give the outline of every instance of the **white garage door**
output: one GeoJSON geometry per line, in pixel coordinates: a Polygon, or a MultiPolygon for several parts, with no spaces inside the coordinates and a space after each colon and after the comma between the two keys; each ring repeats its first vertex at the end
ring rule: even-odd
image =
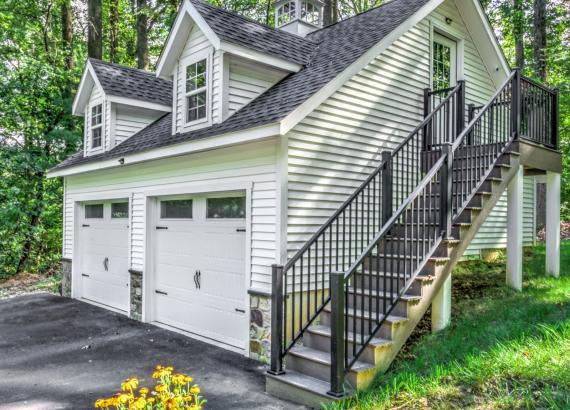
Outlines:
{"type": "Polygon", "coordinates": [[[129,308],[128,241],[128,208],[128,202],[122,202],[85,204],[82,208],[83,216],[79,234],[80,272],[80,294],[81,298],[111,307],[126,312],[129,308]]]}
{"type": "Polygon", "coordinates": [[[171,326],[223,343],[242,349],[246,348],[248,330],[245,301],[245,196],[228,195],[221,197],[165,198],[158,201],[157,218],[154,228],[155,294],[154,315],[155,321],[171,326]]]}

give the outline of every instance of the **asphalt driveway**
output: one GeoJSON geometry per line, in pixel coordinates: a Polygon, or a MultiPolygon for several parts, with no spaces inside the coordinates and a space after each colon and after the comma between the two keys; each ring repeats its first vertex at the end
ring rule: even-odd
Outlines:
{"type": "Polygon", "coordinates": [[[264,367],[238,354],[230,352],[161,328],[133,321],[121,315],[78,301],[46,294],[17,297],[0,302],[0,409],[90,409],[95,399],[113,394],[119,387],[121,381],[131,376],[143,378],[143,386],[152,383],[150,376],[155,364],[172,365],[178,370],[192,375],[208,401],[205,409],[299,409],[297,405],[277,400],[264,393],[264,367]]]}

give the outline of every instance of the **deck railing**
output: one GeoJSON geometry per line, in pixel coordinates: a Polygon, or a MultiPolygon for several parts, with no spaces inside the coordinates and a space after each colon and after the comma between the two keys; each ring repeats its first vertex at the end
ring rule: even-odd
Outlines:
{"type": "Polygon", "coordinates": [[[329,283],[329,273],[348,270],[380,231],[383,226],[423,179],[426,173],[417,165],[425,160],[424,142],[426,133],[430,133],[431,140],[439,142],[434,150],[437,156],[441,151],[440,144],[452,142],[456,132],[457,117],[464,117],[463,108],[464,82],[459,82],[433,111],[392,152],[384,150],[380,164],[361,185],[295,255],[283,266],[274,265],[272,274],[273,286],[273,300],[272,373],[279,374],[282,369],[282,359],[301,337],[330,300],[329,283]]]}

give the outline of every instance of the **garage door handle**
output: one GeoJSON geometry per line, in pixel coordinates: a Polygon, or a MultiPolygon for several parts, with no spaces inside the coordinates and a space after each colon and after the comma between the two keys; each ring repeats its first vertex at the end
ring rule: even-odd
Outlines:
{"type": "Polygon", "coordinates": [[[156,226],[156,230],[167,230],[168,228],[169,227],[163,226],[156,226]]]}
{"type": "Polygon", "coordinates": [[[169,295],[167,294],[169,293],[165,292],[159,290],[155,290],[155,293],[158,294],[165,295],[169,295]]]}
{"type": "Polygon", "coordinates": [[[82,277],[91,277],[87,274],[82,274],[82,277]]]}
{"type": "Polygon", "coordinates": [[[91,226],[87,224],[83,224],[82,227],[89,227],[91,226]]]}
{"type": "Polygon", "coordinates": [[[245,313],[245,310],[243,309],[236,308],[235,310],[236,312],[245,313]]]}
{"type": "Polygon", "coordinates": [[[244,228],[238,228],[237,227],[236,232],[246,232],[246,229],[244,228]]]}

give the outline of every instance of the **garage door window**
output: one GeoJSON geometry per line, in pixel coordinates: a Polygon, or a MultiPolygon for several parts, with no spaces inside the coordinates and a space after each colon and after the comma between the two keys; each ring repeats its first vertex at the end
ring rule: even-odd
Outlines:
{"type": "Polygon", "coordinates": [[[91,205],[85,205],[85,218],[88,219],[102,219],[103,217],[103,204],[93,204],[91,205]]]}
{"type": "Polygon", "coordinates": [[[193,200],[169,200],[167,201],[161,201],[160,206],[160,214],[162,219],[192,219],[193,200]]]}
{"type": "Polygon", "coordinates": [[[241,219],[245,218],[246,211],[245,208],[245,197],[227,197],[223,198],[207,198],[207,218],[212,219],[241,219]]]}
{"type": "Polygon", "coordinates": [[[112,203],[111,206],[111,218],[116,219],[121,219],[128,218],[129,214],[128,202],[123,202],[125,203],[112,203]]]}

